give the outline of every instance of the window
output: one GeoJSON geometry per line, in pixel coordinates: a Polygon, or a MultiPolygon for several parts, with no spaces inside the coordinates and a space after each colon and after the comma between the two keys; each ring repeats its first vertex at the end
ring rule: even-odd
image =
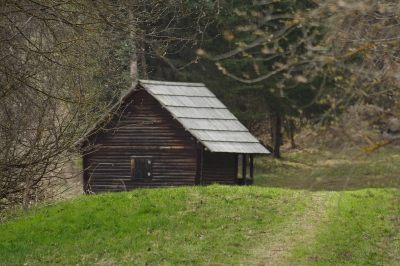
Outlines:
{"type": "Polygon", "coordinates": [[[131,175],[132,179],[152,179],[152,159],[151,157],[147,157],[141,156],[142,157],[135,156],[131,156],[131,175]]]}

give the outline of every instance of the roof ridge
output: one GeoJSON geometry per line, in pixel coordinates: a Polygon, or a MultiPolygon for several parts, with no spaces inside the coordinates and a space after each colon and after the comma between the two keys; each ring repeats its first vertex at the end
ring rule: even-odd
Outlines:
{"type": "Polygon", "coordinates": [[[222,107],[223,106],[219,107],[204,107],[188,106],[182,106],[178,105],[180,106],[168,105],[164,104],[164,106],[175,107],[193,108],[197,109],[206,108],[211,109],[209,108],[214,109],[229,109],[226,106],[222,107]]]}
{"type": "Polygon", "coordinates": [[[193,97],[204,98],[213,98],[218,99],[215,95],[211,96],[206,96],[196,95],[192,95],[176,94],[161,94],[153,93],[154,95],[161,96],[172,96],[177,97],[175,96],[187,97],[191,97],[195,98],[193,97]]]}
{"type": "Polygon", "coordinates": [[[201,83],[197,83],[181,82],[160,81],[149,80],[138,80],[140,85],[140,83],[146,84],[159,85],[175,86],[179,86],[179,85],[183,86],[196,87],[205,87],[205,84],[201,83]]]}
{"type": "Polygon", "coordinates": [[[204,131],[212,131],[227,132],[246,132],[251,133],[247,130],[232,130],[218,129],[214,130],[216,129],[206,129],[190,128],[186,128],[189,130],[204,131]]]}
{"type": "Polygon", "coordinates": [[[258,142],[260,141],[243,141],[227,140],[203,140],[201,141],[211,142],[226,143],[233,143],[231,142],[236,143],[256,143],[262,145],[258,142]]]}

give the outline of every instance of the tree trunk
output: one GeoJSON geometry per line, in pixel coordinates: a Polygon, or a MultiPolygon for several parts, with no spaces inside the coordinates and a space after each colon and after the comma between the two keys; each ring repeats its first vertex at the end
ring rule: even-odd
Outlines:
{"type": "Polygon", "coordinates": [[[132,85],[133,87],[136,83],[138,79],[138,69],[137,62],[136,53],[134,53],[131,59],[130,64],[130,76],[132,81],[132,85]]]}
{"type": "Polygon", "coordinates": [[[26,210],[28,208],[29,204],[30,189],[31,183],[31,179],[29,175],[27,175],[26,180],[25,188],[23,196],[23,203],[22,205],[24,210],[26,210]]]}
{"type": "MultiPolygon", "coordinates": [[[[133,23],[130,29],[130,39],[131,43],[130,43],[132,51],[132,55],[130,59],[130,77],[132,81],[132,85],[133,87],[136,83],[138,79],[138,61],[137,50],[136,35],[135,37],[136,31],[136,27],[133,23]]],[[[129,20],[133,22],[133,13],[130,9],[129,14],[129,20]]]]}
{"type": "Polygon", "coordinates": [[[5,195],[5,188],[4,190],[4,194],[3,191],[3,177],[1,171],[0,173],[0,200],[2,200],[5,195]]]}
{"type": "Polygon", "coordinates": [[[293,131],[295,131],[295,127],[294,122],[292,119],[289,119],[289,134],[291,142],[291,148],[294,149],[296,148],[296,145],[294,139],[295,132],[293,131]]]}
{"type": "Polygon", "coordinates": [[[278,111],[274,109],[271,113],[271,129],[272,147],[273,149],[272,154],[274,158],[281,159],[280,151],[280,147],[282,144],[283,138],[281,130],[282,126],[282,120],[281,116],[278,111]]]}
{"type": "Polygon", "coordinates": [[[140,41],[141,48],[140,59],[141,67],[141,71],[140,75],[142,79],[148,79],[147,67],[146,56],[146,50],[145,41],[143,40],[140,41]]]}

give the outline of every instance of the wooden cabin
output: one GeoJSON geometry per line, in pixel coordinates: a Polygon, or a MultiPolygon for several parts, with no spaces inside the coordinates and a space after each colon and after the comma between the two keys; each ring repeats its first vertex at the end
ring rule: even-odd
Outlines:
{"type": "Polygon", "coordinates": [[[270,153],[248,131],[226,107],[201,83],[182,83],[140,80],[101,120],[96,123],[79,143],[83,154],[83,178],[85,191],[91,193],[129,190],[142,187],[158,187],[192,185],[208,185],[213,183],[226,184],[253,184],[253,155],[270,153]]]}

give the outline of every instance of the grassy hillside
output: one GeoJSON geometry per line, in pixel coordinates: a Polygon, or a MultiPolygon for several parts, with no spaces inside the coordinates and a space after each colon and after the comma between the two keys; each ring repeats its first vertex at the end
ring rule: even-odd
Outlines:
{"type": "Polygon", "coordinates": [[[305,189],[313,191],[323,190],[332,191],[355,190],[369,188],[396,188],[400,187],[400,148],[396,146],[392,147],[382,148],[373,152],[365,152],[362,148],[336,152],[320,149],[304,149],[286,150],[283,155],[284,160],[277,160],[270,157],[258,157],[255,161],[255,185],[262,186],[296,189],[305,189]]]}
{"type": "Polygon", "coordinates": [[[155,189],[141,189],[130,192],[84,196],[34,207],[24,214],[9,213],[0,226],[0,265],[204,265],[344,265],[396,265],[400,261],[399,204],[400,195],[396,189],[370,189],[342,192],[311,191],[256,187],[231,187],[214,185],[207,187],[190,187],[155,189]]]}

